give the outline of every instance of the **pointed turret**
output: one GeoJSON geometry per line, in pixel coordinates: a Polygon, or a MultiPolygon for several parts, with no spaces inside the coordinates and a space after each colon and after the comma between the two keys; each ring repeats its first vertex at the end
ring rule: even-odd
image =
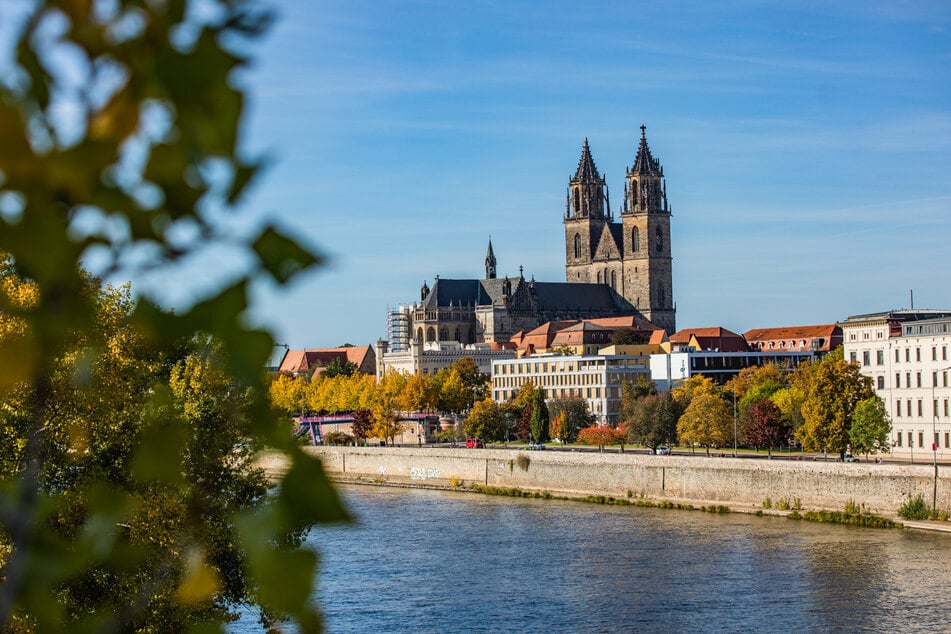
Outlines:
{"type": "Polygon", "coordinates": [[[667,213],[668,209],[665,194],[665,186],[663,170],[658,160],[652,156],[646,138],[646,126],[642,125],[640,142],[633,166],[626,171],[625,200],[622,206],[622,215],[634,213],[667,213]]]}
{"type": "Polygon", "coordinates": [[[584,183],[593,182],[599,182],[601,178],[591,155],[587,136],[585,137],[581,156],[577,170],[573,180],[576,180],[584,183]]]}
{"type": "Polygon", "coordinates": [[[567,196],[567,202],[566,219],[577,218],[587,218],[602,219],[610,215],[606,207],[606,181],[599,173],[591,155],[587,136],[584,141],[581,157],[575,175],[570,178],[567,196]]]}
{"type": "Polygon", "coordinates": [[[646,125],[641,125],[641,137],[634,165],[631,170],[631,172],[644,175],[648,174],[653,175],[663,176],[663,171],[658,161],[652,157],[646,138],[646,125]]]}
{"type": "Polygon", "coordinates": [[[490,237],[488,244],[487,253],[485,261],[486,279],[496,279],[496,266],[497,264],[490,237]]]}

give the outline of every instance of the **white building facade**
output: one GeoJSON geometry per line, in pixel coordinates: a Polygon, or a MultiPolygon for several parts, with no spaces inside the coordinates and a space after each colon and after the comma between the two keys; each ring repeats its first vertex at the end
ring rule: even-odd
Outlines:
{"type": "Polygon", "coordinates": [[[951,311],[892,311],[884,313],[854,316],[841,323],[845,360],[858,363],[861,373],[872,378],[873,388],[882,399],[892,424],[891,451],[895,457],[916,461],[951,460],[951,340],[951,311]]]}
{"type": "Polygon", "coordinates": [[[493,349],[487,344],[473,344],[464,346],[456,342],[424,342],[414,339],[404,351],[388,351],[377,355],[377,378],[389,371],[395,371],[410,375],[421,374],[425,375],[434,374],[442,369],[450,367],[461,358],[468,357],[473,359],[482,373],[488,374],[492,372],[492,361],[503,359],[513,359],[516,351],[507,349],[493,349]]]}
{"type": "Polygon", "coordinates": [[[501,404],[514,398],[523,384],[528,382],[544,390],[546,400],[567,397],[581,397],[587,402],[589,410],[600,424],[617,425],[620,421],[620,407],[623,382],[635,383],[640,376],[651,379],[659,391],[666,391],[697,374],[708,376],[718,383],[723,383],[744,368],[772,363],[792,369],[802,362],[813,358],[813,352],[791,352],[777,353],[676,350],[670,354],[557,356],[544,354],[492,363],[492,399],[501,404]]]}
{"type": "Polygon", "coordinates": [[[499,403],[507,402],[514,398],[524,383],[529,382],[544,391],[546,401],[558,398],[578,397],[585,400],[589,410],[600,424],[614,425],[618,423],[620,407],[622,383],[626,381],[634,383],[639,376],[650,377],[649,356],[604,356],[598,355],[578,356],[542,355],[523,358],[497,361],[492,362],[492,398],[499,403]]]}

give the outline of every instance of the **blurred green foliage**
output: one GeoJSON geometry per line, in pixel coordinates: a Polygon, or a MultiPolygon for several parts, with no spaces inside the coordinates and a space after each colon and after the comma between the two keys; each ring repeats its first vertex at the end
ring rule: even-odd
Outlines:
{"type": "Polygon", "coordinates": [[[245,96],[233,75],[250,60],[241,52],[263,32],[273,17],[259,2],[236,0],[64,0],[24,3],[15,46],[15,71],[0,82],[0,362],[0,624],[3,631],[219,631],[239,606],[257,606],[265,623],[287,617],[303,631],[320,630],[319,613],[311,601],[317,556],[300,543],[313,523],[345,519],[346,514],[318,462],[304,453],[274,416],[267,399],[265,367],[275,345],[269,333],[247,326],[248,285],[261,278],[282,286],[321,260],[317,254],[270,225],[251,238],[237,236],[219,217],[235,209],[260,169],[260,161],[242,155],[240,137],[245,96]],[[143,296],[134,301],[128,288],[110,288],[83,272],[80,262],[95,256],[102,276],[121,276],[135,268],[164,276],[196,254],[221,243],[240,251],[249,264],[225,288],[203,297],[190,309],[172,313],[143,296]],[[263,446],[285,454],[288,473],[271,493],[252,459],[263,446]]]}

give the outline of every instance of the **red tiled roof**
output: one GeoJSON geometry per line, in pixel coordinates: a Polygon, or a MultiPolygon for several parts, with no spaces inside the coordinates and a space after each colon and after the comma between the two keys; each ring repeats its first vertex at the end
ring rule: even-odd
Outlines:
{"type": "Polygon", "coordinates": [[[293,373],[307,372],[316,367],[324,367],[335,360],[354,363],[362,371],[367,372],[372,369],[364,366],[370,361],[375,359],[375,354],[370,346],[349,346],[340,348],[318,349],[290,350],[285,356],[279,369],[280,372],[293,373]]]}
{"type": "Polygon", "coordinates": [[[670,336],[670,342],[683,345],[689,344],[691,337],[695,337],[702,350],[718,350],[722,352],[744,352],[749,350],[746,340],[740,335],[721,327],[708,327],[704,328],[683,329],[670,336]]]}

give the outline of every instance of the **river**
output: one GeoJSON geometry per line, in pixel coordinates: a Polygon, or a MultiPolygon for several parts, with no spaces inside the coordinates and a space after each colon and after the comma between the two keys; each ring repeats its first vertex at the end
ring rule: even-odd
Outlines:
{"type": "MultiPolygon", "coordinates": [[[[719,632],[796,631],[816,632],[947,631],[951,628],[951,535],[892,529],[863,529],[776,518],[496,497],[454,492],[347,485],[340,487],[357,523],[346,526],[318,527],[308,539],[322,556],[317,598],[329,632],[719,632]]],[[[250,620],[238,624],[232,631],[255,631],[250,620]]]]}

